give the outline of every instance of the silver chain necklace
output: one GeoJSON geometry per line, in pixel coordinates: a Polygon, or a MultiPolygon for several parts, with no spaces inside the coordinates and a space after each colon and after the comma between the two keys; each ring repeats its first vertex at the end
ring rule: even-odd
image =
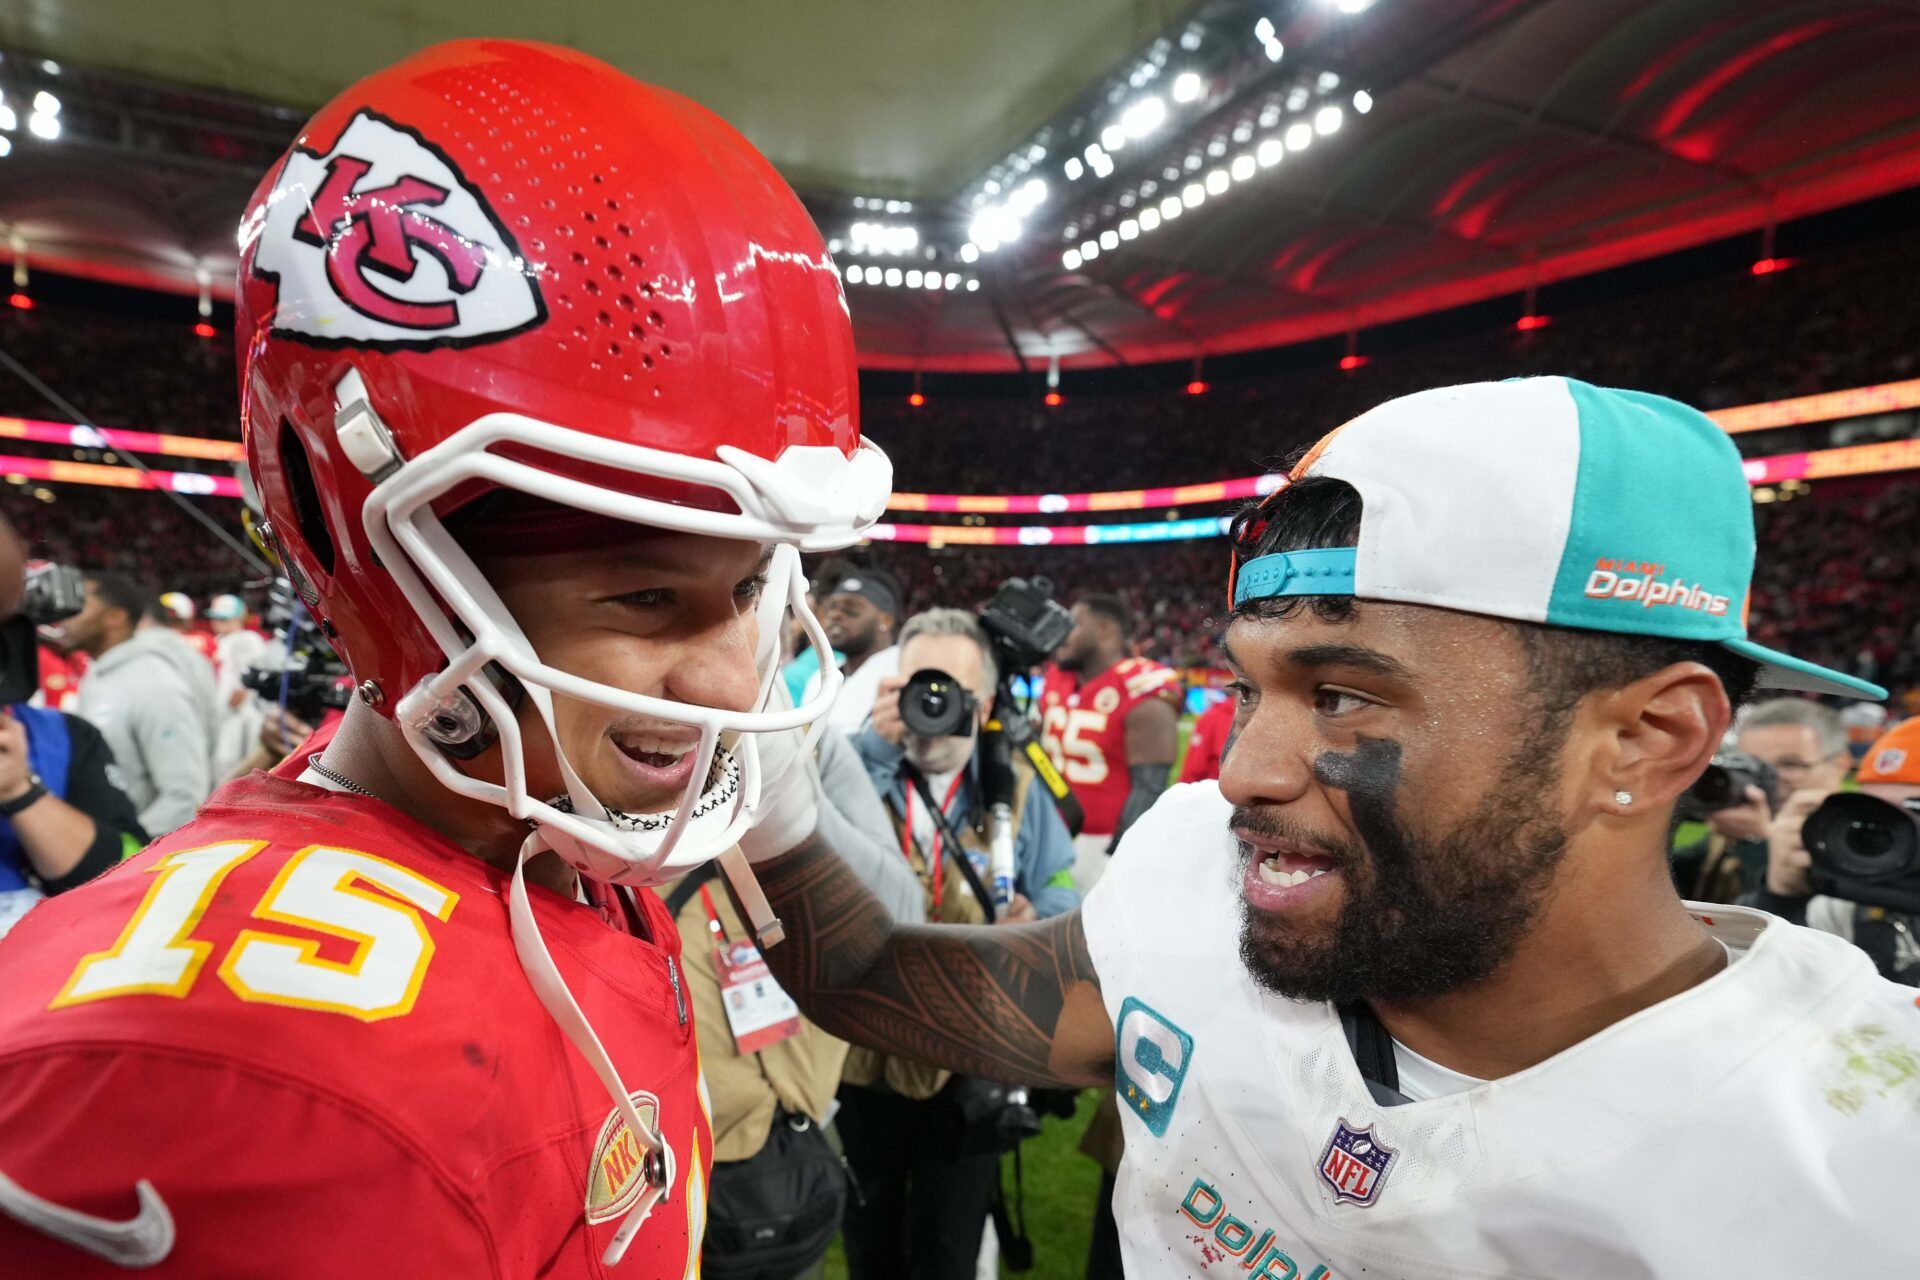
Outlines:
{"type": "Polygon", "coordinates": [[[364,796],[376,798],[371,790],[359,783],[323,765],[318,756],[308,758],[307,767],[322,777],[351,792],[364,796]]]}

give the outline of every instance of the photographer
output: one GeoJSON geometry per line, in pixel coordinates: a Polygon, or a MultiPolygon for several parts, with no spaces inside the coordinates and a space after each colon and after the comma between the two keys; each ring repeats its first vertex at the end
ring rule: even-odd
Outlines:
{"type": "MultiPolygon", "coordinates": [[[[901,1057],[855,1047],[848,1060],[837,1123],[866,1202],[849,1210],[844,1233],[852,1280],[971,1277],[998,1170],[1000,1094],[994,1087],[901,1057]]],[[[974,615],[956,609],[933,609],[910,619],[900,634],[900,675],[882,681],[869,728],[854,741],[891,814],[899,849],[922,883],[930,921],[978,925],[991,917],[975,886],[987,876],[988,860],[979,743],[998,683],[998,663],[987,635],[974,615]],[[929,712],[953,722],[949,733],[923,733],[929,712]]],[[[1071,878],[1074,851],[1066,827],[1026,761],[1016,754],[1013,805],[1015,898],[999,924],[1058,915],[1078,905],[1071,878]]]]}
{"type": "Polygon", "coordinates": [[[55,622],[77,610],[84,593],[77,572],[49,565],[25,576],[23,551],[11,527],[0,518],[0,606],[7,610],[0,625],[0,934],[4,934],[35,902],[78,886],[112,866],[146,842],[131,803],[112,778],[113,759],[99,731],[78,717],[29,705],[37,674],[36,624],[55,622]]]}
{"type": "MultiPolygon", "coordinates": [[[[1763,886],[1741,898],[1741,905],[1755,906],[1779,917],[1846,938],[1868,953],[1883,976],[1912,985],[1920,985],[1920,922],[1912,912],[1856,900],[1836,892],[1816,892],[1816,859],[1809,847],[1810,820],[1838,787],[1797,789],[1784,803],[1768,829],[1768,865],[1763,886]]],[[[1920,718],[1909,719],[1870,747],[1858,774],[1861,794],[1908,811],[1888,816],[1895,827],[1916,823],[1911,807],[1920,797],[1920,718]]],[[[1894,845],[1898,837],[1882,842],[1894,845]]]]}
{"type": "Polygon", "coordinates": [[[1718,758],[1733,788],[1728,794],[1702,794],[1697,785],[1689,813],[1683,800],[1683,817],[1699,817],[1710,828],[1707,837],[1673,851],[1675,885],[1688,901],[1731,904],[1759,886],[1767,875],[1768,835],[1776,808],[1796,791],[1811,790],[1823,794],[1838,789],[1851,763],[1846,730],[1837,712],[1826,706],[1803,698],[1783,697],[1756,704],[1739,718],[1731,751],[1718,758]]]}

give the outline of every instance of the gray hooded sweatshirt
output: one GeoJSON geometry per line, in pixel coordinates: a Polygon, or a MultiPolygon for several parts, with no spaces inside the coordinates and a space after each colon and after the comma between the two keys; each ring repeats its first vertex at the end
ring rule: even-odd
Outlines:
{"type": "Polygon", "coordinates": [[[76,712],[101,730],[120,770],[118,781],[137,807],[141,826],[155,839],[187,822],[212,789],[210,757],[216,722],[212,665],[187,641],[163,628],[149,626],[100,656],[90,666],[79,687],[76,712]]]}

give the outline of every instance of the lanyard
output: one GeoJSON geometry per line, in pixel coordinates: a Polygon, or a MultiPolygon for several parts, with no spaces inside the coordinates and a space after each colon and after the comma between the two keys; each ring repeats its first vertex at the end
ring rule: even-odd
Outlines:
{"type": "Polygon", "coordinates": [[[703,883],[698,890],[708,919],[709,930],[717,942],[726,943],[730,941],[718,915],[707,885],[703,883]]]}
{"type": "MultiPolygon", "coordinates": [[[[943,835],[941,818],[950,810],[965,774],[964,768],[956,773],[940,806],[940,814],[935,816],[932,825],[931,853],[926,857],[931,875],[932,905],[937,908],[942,901],[944,864],[942,855],[943,835]]],[[[913,830],[914,787],[910,785],[906,789],[902,835],[902,853],[910,862],[915,842],[913,830]]],[[[963,850],[959,856],[966,856],[963,850]]]]}

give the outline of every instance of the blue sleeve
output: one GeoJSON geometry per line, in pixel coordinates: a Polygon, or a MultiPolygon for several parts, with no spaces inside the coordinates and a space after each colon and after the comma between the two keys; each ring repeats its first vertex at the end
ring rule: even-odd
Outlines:
{"type": "Polygon", "coordinates": [[[1049,793],[1038,783],[1029,787],[1016,840],[1016,859],[1023,890],[1040,918],[1068,913],[1079,905],[1079,895],[1071,880],[1076,858],[1072,839],[1049,793]]]}
{"type": "Polygon", "coordinates": [[[865,766],[877,792],[883,797],[890,795],[896,786],[904,754],[901,748],[886,741],[869,727],[850,735],[851,744],[865,766]]]}

